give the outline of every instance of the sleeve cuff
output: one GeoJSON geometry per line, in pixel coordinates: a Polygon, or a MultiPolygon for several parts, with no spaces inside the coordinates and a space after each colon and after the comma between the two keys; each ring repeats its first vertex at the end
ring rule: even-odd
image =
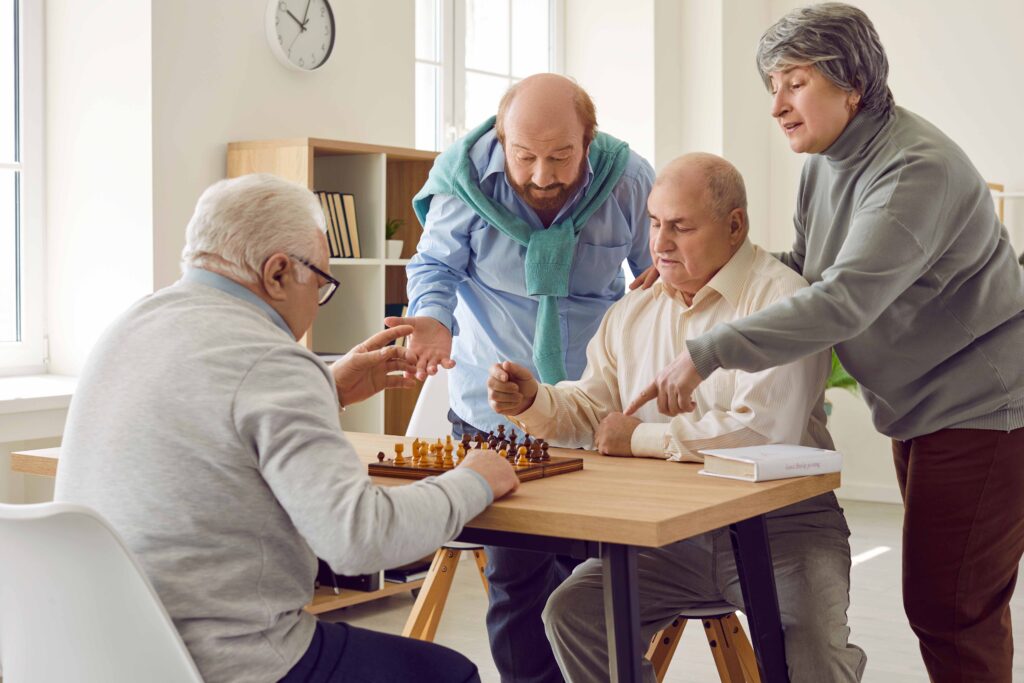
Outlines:
{"type": "MultiPolygon", "coordinates": [[[[441,475],[449,481],[464,478],[468,481],[475,480],[480,490],[481,496],[472,495],[472,501],[484,503],[479,507],[479,511],[481,511],[495,501],[493,491],[484,477],[477,472],[467,467],[465,468],[461,467],[441,475]]],[[[478,512],[470,516],[480,513],[478,512]]]]}
{"type": "Polygon", "coordinates": [[[457,323],[452,312],[442,306],[434,304],[435,305],[425,305],[417,308],[409,313],[410,316],[423,316],[433,318],[447,327],[452,335],[457,336],[459,331],[457,323]]]}
{"type": "Polygon", "coordinates": [[[632,435],[630,448],[634,456],[665,459],[668,455],[666,451],[669,437],[669,423],[645,423],[637,426],[632,435]]]}
{"type": "Polygon", "coordinates": [[[709,333],[696,338],[686,340],[686,345],[692,361],[698,373],[702,379],[707,379],[713,372],[721,367],[721,363],[718,357],[711,334],[709,333]]]}
{"type": "Polygon", "coordinates": [[[516,416],[510,416],[511,420],[527,432],[531,432],[531,423],[535,426],[544,420],[549,418],[553,410],[553,402],[550,393],[550,388],[546,385],[540,384],[538,388],[538,392],[531,407],[516,416]]]}

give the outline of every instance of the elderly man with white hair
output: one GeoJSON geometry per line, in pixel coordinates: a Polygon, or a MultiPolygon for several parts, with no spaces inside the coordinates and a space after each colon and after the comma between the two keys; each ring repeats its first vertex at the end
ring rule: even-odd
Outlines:
{"type": "MultiPolygon", "coordinates": [[[[526,368],[508,361],[492,366],[488,390],[492,407],[532,433],[569,447],[594,447],[608,455],[650,457],[681,461],[699,461],[699,449],[779,442],[831,448],[832,442],[824,424],[823,391],[830,364],[827,352],[757,374],[734,371],[719,374],[695,394],[695,411],[670,419],[648,405],[633,418],[620,412],[658,366],[676,356],[687,340],[721,322],[752,313],[807,286],[805,281],[769,254],[749,242],[745,191],[740,173],[724,159],[710,154],[688,154],[670,163],[658,176],[648,201],[651,255],[662,277],[651,289],[631,292],[609,309],[587,350],[587,366],[579,381],[539,385],[526,368]]],[[[865,664],[864,651],[848,642],[850,548],[848,526],[832,492],[769,514],[767,522],[791,680],[797,683],[847,683],[859,680],[865,664]]],[[[659,549],[645,549],[638,554],[639,608],[644,647],[657,632],[687,610],[712,608],[727,612],[744,606],[728,529],[723,528],[659,549]]],[[[564,677],[574,683],[609,681],[608,656],[600,559],[585,562],[551,595],[544,612],[545,628],[564,677]]],[[[652,666],[644,662],[646,681],[655,681],[652,666]]]]}
{"type": "Polygon", "coordinates": [[[454,536],[493,500],[517,488],[511,465],[493,454],[473,451],[459,468],[434,479],[399,487],[375,487],[339,425],[338,406],[360,401],[387,387],[402,387],[414,381],[389,372],[415,370],[414,354],[386,344],[412,330],[401,326],[372,337],[330,368],[297,342],[339,283],[330,276],[323,214],[309,190],[268,175],[252,175],[216,183],[201,196],[188,228],[182,280],[136,303],[110,326],[91,353],[70,408],[54,499],[88,505],[109,520],[137,556],[207,682],[232,681],[436,680],[479,681],[475,666],[461,655],[436,645],[319,621],[302,609],[312,597],[317,555],[339,573],[365,573],[420,558],[454,536]]]}

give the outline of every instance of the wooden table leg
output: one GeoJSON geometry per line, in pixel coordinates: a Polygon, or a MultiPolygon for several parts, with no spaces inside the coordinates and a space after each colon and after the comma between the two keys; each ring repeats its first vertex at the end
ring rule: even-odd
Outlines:
{"type": "Polygon", "coordinates": [[[601,551],[606,624],[608,637],[610,674],[612,683],[639,683],[641,679],[641,657],[645,654],[641,651],[637,575],[637,547],[618,544],[601,544],[601,551]]]}
{"type": "Polygon", "coordinates": [[[750,628],[750,637],[758,662],[763,683],[789,683],[780,613],[769,544],[764,516],[760,515],[730,526],[730,534],[737,566],[737,570],[750,628]]]}

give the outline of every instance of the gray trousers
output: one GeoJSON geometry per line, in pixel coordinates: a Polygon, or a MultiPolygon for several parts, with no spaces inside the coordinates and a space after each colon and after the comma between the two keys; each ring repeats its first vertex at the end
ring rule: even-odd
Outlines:
{"type": "MultiPolygon", "coordinates": [[[[787,663],[792,683],[840,683],[860,680],[866,661],[865,652],[848,641],[849,574],[851,565],[847,523],[832,493],[827,494],[769,515],[767,525],[783,627],[787,663]]],[[[729,531],[723,528],[661,548],[640,550],[637,561],[641,636],[640,651],[644,651],[654,634],[688,611],[720,606],[723,612],[744,607],[729,531]]],[[[544,627],[562,673],[570,683],[603,682],[610,680],[600,559],[591,559],[577,567],[573,574],[551,595],[543,614],[544,627]]],[[[656,681],[650,662],[643,661],[644,680],[651,683],[656,681]]]]}

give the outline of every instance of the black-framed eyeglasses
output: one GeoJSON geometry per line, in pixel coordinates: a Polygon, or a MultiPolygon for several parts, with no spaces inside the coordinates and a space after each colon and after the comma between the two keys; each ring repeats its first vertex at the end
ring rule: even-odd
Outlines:
{"type": "Polygon", "coordinates": [[[305,259],[291,254],[290,257],[308,268],[316,275],[326,280],[325,284],[318,287],[318,305],[323,306],[330,300],[340,284],[340,282],[328,273],[326,273],[305,259]]]}

